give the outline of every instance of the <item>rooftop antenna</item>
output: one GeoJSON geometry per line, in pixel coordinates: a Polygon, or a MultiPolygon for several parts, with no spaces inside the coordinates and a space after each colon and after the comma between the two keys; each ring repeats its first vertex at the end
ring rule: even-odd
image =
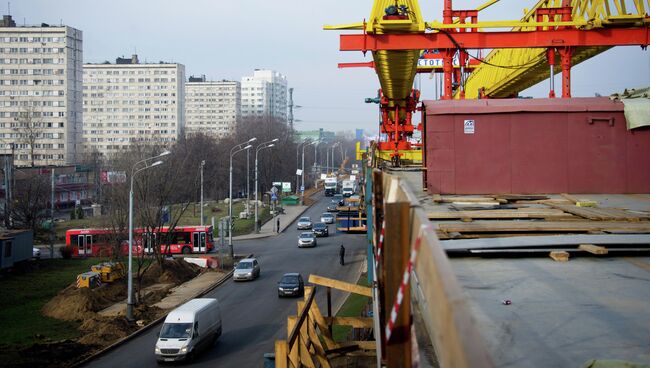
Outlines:
{"type": "Polygon", "coordinates": [[[8,15],[12,15],[11,14],[10,2],[6,3],[8,4],[8,15]]]}

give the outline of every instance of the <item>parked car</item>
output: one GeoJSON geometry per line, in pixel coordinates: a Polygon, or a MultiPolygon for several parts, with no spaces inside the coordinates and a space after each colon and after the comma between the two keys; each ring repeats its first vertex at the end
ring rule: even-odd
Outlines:
{"type": "Polygon", "coordinates": [[[297,225],[297,229],[300,230],[310,230],[312,227],[312,222],[310,218],[311,217],[302,217],[298,220],[297,225]]]}
{"type": "Polygon", "coordinates": [[[253,280],[260,276],[260,269],[259,262],[254,258],[246,258],[239,261],[234,270],[233,277],[233,281],[246,280],[253,280]]]}
{"type": "Polygon", "coordinates": [[[33,247],[33,258],[39,259],[41,255],[41,253],[40,249],[33,247]]]}
{"type": "Polygon", "coordinates": [[[282,277],[278,284],[278,297],[289,296],[300,296],[304,295],[304,284],[303,279],[300,273],[285,273],[282,277]]]}
{"type": "Polygon", "coordinates": [[[304,232],[300,234],[298,241],[298,247],[315,247],[317,244],[316,238],[313,232],[304,232]]]}
{"type": "Polygon", "coordinates": [[[202,348],[209,348],[218,338],[222,332],[222,324],[219,303],[217,299],[209,298],[199,298],[188,301],[168,314],[160,331],[158,339],[155,345],[155,357],[160,362],[168,362],[191,359],[202,348]]]}
{"type": "Polygon", "coordinates": [[[316,237],[320,236],[327,237],[329,236],[328,227],[324,222],[318,222],[313,225],[313,232],[316,237]]]}
{"type": "Polygon", "coordinates": [[[334,223],[335,218],[333,214],[329,213],[323,213],[320,218],[321,222],[325,223],[326,224],[330,224],[334,223]]]}

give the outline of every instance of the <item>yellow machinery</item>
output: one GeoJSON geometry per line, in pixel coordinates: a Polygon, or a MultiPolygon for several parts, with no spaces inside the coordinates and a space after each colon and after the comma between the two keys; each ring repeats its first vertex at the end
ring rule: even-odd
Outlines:
{"type": "Polygon", "coordinates": [[[93,271],[89,271],[78,275],[76,282],[77,288],[88,288],[93,289],[101,286],[101,274],[93,271]]]}
{"type": "Polygon", "coordinates": [[[102,282],[110,283],[120,279],[124,277],[124,267],[122,263],[118,262],[106,262],[90,266],[92,271],[100,274],[102,282]]]}

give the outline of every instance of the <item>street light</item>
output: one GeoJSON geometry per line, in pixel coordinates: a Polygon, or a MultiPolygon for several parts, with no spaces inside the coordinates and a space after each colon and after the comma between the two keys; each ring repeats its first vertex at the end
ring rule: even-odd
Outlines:
{"type": "Polygon", "coordinates": [[[301,197],[300,204],[303,205],[304,203],[304,179],[305,175],[304,168],[304,160],[305,148],[308,146],[319,143],[317,141],[313,141],[311,142],[303,145],[302,150],[302,169],[301,174],[302,178],[301,189],[301,197]]]}
{"type": "Polygon", "coordinates": [[[205,160],[202,160],[200,166],[200,178],[201,182],[200,199],[200,226],[203,226],[204,217],[203,216],[203,174],[204,170],[205,160]]]}
{"type": "Polygon", "coordinates": [[[270,141],[262,143],[258,145],[255,151],[255,185],[254,189],[255,195],[255,221],[254,228],[256,233],[259,232],[258,223],[258,154],[260,150],[273,147],[276,145],[273,143],[278,141],[278,137],[270,141]]]}
{"type": "Polygon", "coordinates": [[[128,261],[128,287],[127,294],[128,292],[127,301],[127,320],[133,321],[133,277],[132,273],[133,241],[133,190],[134,178],[136,174],[147,169],[157,166],[163,163],[163,161],[159,160],[151,164],[147,164],[147,162],[170,154],[172,152],[166,150],[159,155],[136,162],[133,166],[131,172],[129,199],[129,238],[128,261]],[[146,166],[136,169],[140,164],[144,164],[146,166]]]}
{"type": "Polygon", "coordinates": [[[232,240],[232,192],[233,170],[232,161],[233,155],[241,151],[250,149],[253,145],[249,144],[253,142],[257,139],[254,137],[244,142],[239,144],[232,147],[230,151],[229,168],[229,212],[228,210],[229,243],[231,259],[234,259],[234,254],[232,240]]]}
{"type": "Polygon", "coordinates": [[[340,142],[336,142],[331,148],[332,148],[332,172],[333,172],[335,167],[334,164],[334,148],[340,145],[340,142]]]}
{"type": "MultiPolygon", "coordinates": [[[[296,168],[300,167],[299,166],[299,156],[300,146],[310,141],[309,139],[305,139],[297,145],[297,151],[296,164],[296,168]]],[[[299,176],[296,172],[296,180],[295,193],[298,194],[299,186],[299,176]]],[[[304,169],[304,165],[303,163],[303,167],[304,169]]]]}

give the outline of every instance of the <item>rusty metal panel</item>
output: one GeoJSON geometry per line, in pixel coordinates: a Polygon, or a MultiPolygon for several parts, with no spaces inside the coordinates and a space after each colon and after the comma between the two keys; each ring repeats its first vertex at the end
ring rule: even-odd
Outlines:
{"type": "Polygon", "coordinates": [[[576,98],[570,99],[425,101],[427,116],[427,170],[428,190],[432,193],[455,194],[517,193],[650,193],[650,129],[627,131],[622,103],[603,98],[576,98]]]}

